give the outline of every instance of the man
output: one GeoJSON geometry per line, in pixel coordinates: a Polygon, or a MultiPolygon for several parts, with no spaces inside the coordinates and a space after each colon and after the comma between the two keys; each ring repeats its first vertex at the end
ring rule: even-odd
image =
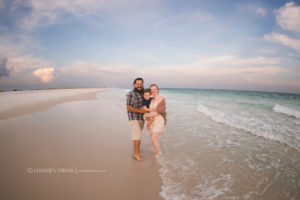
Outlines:
{"type": "Polygon", "coordinates": [[[139,161],[143,160],[140,155],[139,150],[141,139],[142,132],[144,125],[143,114],[147,112],[146,111],[142,109],[142,104],[143,98],[142,96],[144,88],[143,86],[144,82],[142,78],[136,78],[133,83],[134,89],[131,91],[126,95],[127,99],[127,104],[126,102],[127,107],[127,111],[130,124],[132,138],[133,142],[134,150],[134,158],[139,161]]]}

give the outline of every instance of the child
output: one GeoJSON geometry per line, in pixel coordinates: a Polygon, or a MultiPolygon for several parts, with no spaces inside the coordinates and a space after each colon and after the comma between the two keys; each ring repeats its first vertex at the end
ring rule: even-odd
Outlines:
{"type": "MultiPolygon", "coordinates": [[[[151,101],[151,93],[150,89],[145,89],[143,95],[143,97],[142,108],[149,112],[150,112],[150,109],[149,109],[151,101]]],[[[146,128],[149,133],[150,131],[150,126],[154,120],[154,117],[150,115],[152,114],[150,113],[145,113],[144,116],[144,120],[148,120],[148,122],[146,128]]]]}

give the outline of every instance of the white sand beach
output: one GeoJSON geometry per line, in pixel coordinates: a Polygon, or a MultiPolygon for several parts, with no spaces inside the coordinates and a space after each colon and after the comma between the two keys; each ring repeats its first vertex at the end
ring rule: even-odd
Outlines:
{"type": "Polygon", "coordinates": [[[6,92],[0,94],[0,156],[1,186],[0,199],[50,199],[90,199],[129,199],[133,200],[148,199],[160,199],[159,194],[162,185],[158,172],[159,166],[152,155],[149,137],[144,137],[141,152],[145,159],[142,163],[132,159],[132,144],[125,106],[97,97],[97,93],[109,90],[101,88],[93,88],[89,89],[65,89],[34,91],[6,92]]]}
{"type": "Polygon", "coordinates": [[[80,89],[62,89],[40,90],[24,91],[10,92],[6,92],[0,93],[0,120],[9,118],[41,111],[45,110],[57,104],[69,101],[84,100],[89,100],[96,99],[96,94],[99,92],[109,90],[106,88],[84,88],[80,89]]]}

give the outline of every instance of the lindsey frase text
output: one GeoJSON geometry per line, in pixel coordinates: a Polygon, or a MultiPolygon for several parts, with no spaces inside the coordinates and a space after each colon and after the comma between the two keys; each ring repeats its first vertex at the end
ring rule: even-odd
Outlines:
{"type": "Polygon", "coordinates": [[[80,173],[92,173],[90,172],[99,173],[106,173],[106,170],[100,169],[102,170],[96,169],[79,169],[76,167],[72,168],[27,168],[26,171],[29,174],[74,174],[76,175],[80,173]]]}

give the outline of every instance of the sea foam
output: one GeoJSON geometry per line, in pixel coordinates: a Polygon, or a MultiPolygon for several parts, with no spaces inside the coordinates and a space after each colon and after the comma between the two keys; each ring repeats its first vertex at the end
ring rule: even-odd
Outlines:
{"type": "Polygon", "coordinates": [[[300,146],[288,140],[281,135],[277,133],[273,130],[272,124],[269,124],[260,119],[256,118],[255,116],[238,114],[239,113],[234,113],[227,111],[221,111],[217,109],[211,108],[208,107],[202,104],[199,104],[197,108],[198,111],[204,114],[209,117],[213,120],[218,123],[222,123],[226,125],[231,127],[240,129],[248,132],[255,135],[264,137],[265,138],[274,141],[278,141],[298,150],[300,150],[300,146]]]}
{"type": "Polygon", "coordinates": [[[273,107],[273,111],[275,112],[284,114],[290,116],[295,117],[299,119],[300,119],[300,112],[287,107],[283,106],[279,104],[277,104],[273,107]]]}

